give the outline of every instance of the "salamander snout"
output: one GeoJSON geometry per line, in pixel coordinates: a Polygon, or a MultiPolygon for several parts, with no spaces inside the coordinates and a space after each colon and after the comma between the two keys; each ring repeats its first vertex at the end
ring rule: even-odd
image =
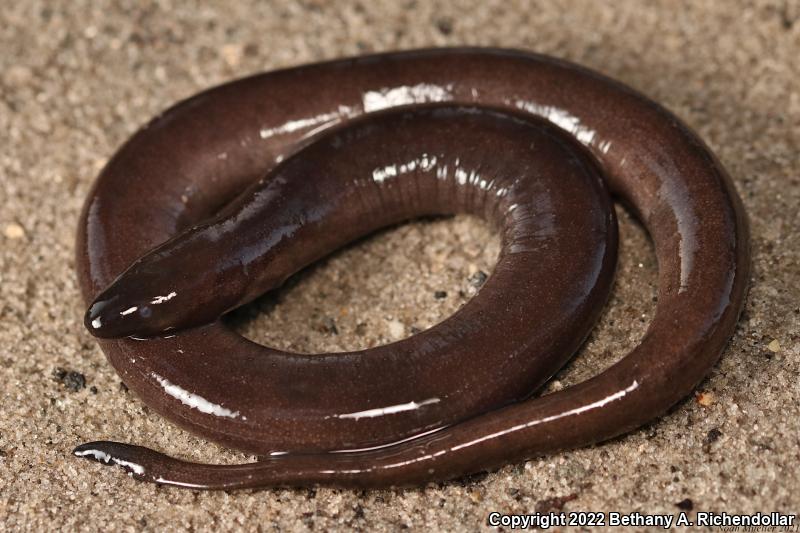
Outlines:
{"type": "Polygon", "coordinates": [[[152,336],[160,334],[167,330],[171,329],[163,320],[159,320],[160,310],[158,306],[167,302],[178,295],[174,291],[144,299],[125,298],[124,293],[114,290],[116,285],[112,285],[109,289],[100,294],[90,306],[85,314],[84,323],[86,327],[94,336],[102,338],[118,338],[132,336],[152,336]]]}
{"type": "Polygon", "coordinates": [[[145,337],[157,336],[173,328],[175,315],[179,314],[183,304],[178,297],[179,290],[175,282],[165,282],[149,261],[139,261],[97,296],[88,309],[84,318],[85,327],[95,336],[100,338],[145,337]]]}

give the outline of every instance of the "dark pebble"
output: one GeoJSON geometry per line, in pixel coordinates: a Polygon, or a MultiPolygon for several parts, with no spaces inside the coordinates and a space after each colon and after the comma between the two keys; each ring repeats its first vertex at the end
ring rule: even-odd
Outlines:
{"type": "Polygon", "coordinates": [[[483,271],[479,270],[479,271],[472,275],[469,279],[471,285],[477,288],[482,286],[489,276],[483,271]]]}
{"type": "Polygon", "coordinates": [[[447,297],[447,292],[445,291],[435,291],[434,294],[434,298],[439,300],[444,299],[447,297]]]}
{"type": "Polygon", "coordinates": [[[712,443],[716,441],[722,436],[722,432],[717,428],[712,428],[708,433],[706,439],[706,443],[708,444],[712,443]]]}
{"type": "Polygon", "coordinates": [[[693,502],[691,499],[687,498],[675,504],[675,506],[682,510],[687,511],[691,511],[693,508],[693,502]]]}
{"type": "Polygon", "coordinates": [[[59,367],[54,370],[52,376],[54,380],[58,381],[69,390],[73,392],[77,392],[86,387],[86,380],[84,375],[76,371],[69,371],[59,367]]]}
{"type": "Polygon", "coordinates": [[[507,495],[513,498],[514,500],[518,502],[522,500],[522,495],[519,489],[517,488],[511,488],[507,490],[507,495]]]}
{"type": "Polygon", "coordinates": [[[354,509],[354,519],[358,520],[359,519],[363,519],[365,515],[363,507],[361,504],[356,504],[355,508],[354,509]]]}

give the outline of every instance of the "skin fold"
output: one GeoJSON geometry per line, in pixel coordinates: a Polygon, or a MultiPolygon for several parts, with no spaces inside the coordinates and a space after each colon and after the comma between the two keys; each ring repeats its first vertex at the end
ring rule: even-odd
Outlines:
{"type": "Polygon", "coordinates": [[[576,65],[532,53],[491,49],[433,49],[359,57],[265,73],[217,87],[177,104],[136,133],[108,163],[89,194],[78,229],[77,264],[82,293],[90,306],[84,321],[125,383],[159,414],[216,442],[263,456],[262,462],[240,465],[201,465],[177,460],[146,448],[113,442],[92,442],[75,448],[75,455],[122,466],[137,479],[202,489],[321,484],[364,487],[410,485],[450,478],[559,449],[585,445],[619,435],[657,417],[690,392],[712,367],[732,334],[744,301],[749,264],[748,231],[740,201],[724,169],[700,140],[672,114],[627,87],[576,65]],[[348,243],[383,227],[422,215],[472,213],[495,225],[503,239],[497,267],[476,296],[449,319],[409,339],[368,350],[333,354],[289,354],[255,344],[230,331],[218,317],[280,285],[291,274],[348,243]],[[606,187],[635,210],[653,239],[659,264],[658,308],[642,343],[615,365],[583,383],[538,398],[531,395],[570,358],[589,333],[609,293],[616,258],[617,229],[606,187]]]}

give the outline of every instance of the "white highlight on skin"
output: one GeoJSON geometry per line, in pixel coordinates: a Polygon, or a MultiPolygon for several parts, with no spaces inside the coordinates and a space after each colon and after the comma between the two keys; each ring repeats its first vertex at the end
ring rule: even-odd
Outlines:
{"type": "Polygon", "coordinates": [[[473,177],[477,175],[473,169],[469,174],[462,167],[456,168],[454,173],[456,182],[461,185],[465,185],[469,181],[471,181],[473,177]]]}
{"type": "Polygon", "coordinates": [[[430,102],[452,101],[452,83],[444,86],[425,83],[421,83],[413,86],[402,86],[391,88],[386,88],[376,91],[368,91],[363,94],[362,99],[364,112],[370,112],[398,106],[430,102]]]}
{"type": "MultiPolygon", "coordinates": [[[[435,156],[424,153],[401,164],[396,163],[376,168],[372,172],[373,181],[377,183],[383,183],[388,180],[417,170],[427,172],[435,170],[437,179],[446,180],[450,175],[449,166],[435,156]]],[[[460,185],[470,184],[486,191],[493,191],[497,197],[506,196],[511,190],[507,187],[497,187],[494,179],[487,179],[478,170],[465,168],[461,166],[460,158],[456,158],[453,162],[453,179],[460,185]]]]}
{"type": "Polygon", "coordinates": [[[121,312],[120,313],[121,316],[126,316],[138,310],[138,308],[137,306],[133,306],[121,312]]]}
{"type": "Polygon", "coordinates": [[[100,328],[102,326],[102,322],[100,317],[96,317],[98,318],[93,319],[91,323],[92,327],[96,329],[100,328]]]}
{"type": "Polygon", "coordinates": [[[602,407],[609,403],[620,399],[639,387],[638,381],[634,380],[631,385],[606,397],[589,404],[539,419],[533,420],[523,424],[519,424],[507,429],[483,436],[477,439],[450,448],[450,451],[455,451],[488,440],[521,430],[569,416],[581,414],[588,411],[602,407]]]}
{"type": "Polygon", "coordinates": [[[134,473],[140,475],[144,474],[145,470],[144,467],[138,464],[116,458],[111,455],[100,450],[91,449],[75,452],[75,455],[80,457],[91,456],[97,460],[109,465],[114,464],[128,468],[134,473]]]}
{"type": "Polygon", "coordinates": [[[372,409],[350,413],[334,415],[335,418],[350,419],[370,418],[414,410],[418,409],[423,406],[437,403],[441,400],[438,398],[432,398],[418,402],[413,401],[407,403],[372,409]]]}
{"type": "MultiPolygon", "coordinates": [[[[376,168],[372,171],[373,181],[380,183],[384,182],[388,179],[418,170],[427,172],[436,168],[438,178],[445,179],[448,174],[448,169],[447,165],[438,166],[438,158],[425,153],[404,163],[398,164],[392,164],[376,168]]],[[[494,180],[488,180],[482,177],[480,173],[474,169],[468,170],[460,166],[458,160],[455,161],[454,177],[457,182],[462,185],[469,183],[478,187],[484,190],[489,190],[493,188],[494,184],[494,180]]]]}
{"type": "Polygon", "coordinates": [[[176,296],[178,294],[174,291],[171,292],[165,296],[156,296],[150,303],[155,305],[164,303],[170,300],[176,296]]]}
{"type": "MultiPolygon", "coordinates": [[[[562,109],[552,106],[547,106],[523,100],[516,100],[508,103],[512,103],[518,108],[546,119],[570,133],[574,135],[583,145],[590,146],[597,136],[597,132],[581,124],[580,119],[562,109]]],[[[610,147],[610,141],[605,147],[604,154],[610,147]]]]}
{"type": "Polygon", "coordinates": [[[202,484],[196,484],[192,483],[175,481],[175,480],[166,479],[162,477],[159,477],[154,480],[155,483],[162,483],[189,488],[197,488],[199,489],[206,488],[206,486],[202,484]]]}
{"type": "Polygon", "coordinates": [[[335,111],[320,114],[315,116],[289,121],[280,126],[272,128],[262,128],[259,132],[260,139],[268,139],[274,136],[293,132],[322,124],[328,125],[332,122],[339,122],[342,117],[351,117],[357,115],[359,111],[351,107],[342,105],[335,111]]]}
{"type": "Polygon", "coordinates": [[[680,239],[678,243],[678,253],[680,261],[680,281],[678,291],[679,295],[689,289],[689,277],[693,271],[695,254],[697,253],[698,243],[696,237],[698,233],[697,223],[698,218],[694,212],[695,208],[691,200],[691,193],[686,183],[680,180],[670,180],[667,176],[680,174],[680,172],[674,161],[668,158],[663,158],[657,162],[650,159],[643,160],[643,162],[652,173],[665,176],[658,190],[658,197],[671,207],[675,214],[674,218],[677,225],[677,234],[680,239]]]}
{"type": "Polygon", "coordinates": [[[421,433],[415,434],[400,440],[363,448],[352,448],[336,450],[332,450],[326,453],[349,453],[371,451],[390,447],[417,439],[444,430],[448,426],[441,426],[421,433]]]}
{"type": "Polygon", "coordinates": [[[402,164],[393,164],[374,169],[372,174],[374,182],[382,183],[388,179],[396,176],[414,171],[418,169],[422,171],[429,171],[435,167],[437,162],[436,156],[430,156],[427,154],[423,154],[402,164]]]}
{"type": "Polygon", "coordinates": [[[217,416],[231,418],[236,418],[240,416],[239,411],[234,412],[222,406],[209,401],[198,395],[190,392],[172,383],[165,378],[155,373],[150,374],[155,378],[165,391],[169,395],[177,399],[182,403],[203,413],[210,414],[217,416]]]}
{"type": "Polygon", "coordinates": [[[598,144],[598,148],[603,154],[607,154],[609,151],[612,145],[612,141],[610,140],[605,140],[607,141],[603,141],[598,144]]]}

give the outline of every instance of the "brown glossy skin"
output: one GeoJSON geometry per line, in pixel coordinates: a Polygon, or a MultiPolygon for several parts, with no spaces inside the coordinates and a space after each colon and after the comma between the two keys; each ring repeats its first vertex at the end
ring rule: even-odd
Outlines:
{"type": "Polygon", "coordinates": [[[667,111],[628,88],[585,69],[543,56],[504,50],[454,49],[405,52],[337,61],[264,74],[212,89],[175,106],[135,135],[106,166],[87,201],[78,237],[78,269],[86,300],[98,298],[87,314],[87,327],[101,337],[176,333],[147,340],[102,338],[102,348],[127,384],[160,414],[213,440],[268,457],[250,465],[218,466],[185,463],[139,447],[108,442],[79,445],[75,454],[123,466],[141,479],[195,488],[227,488],[320,483],[353,486],[405,485],[453,477],[556,449],[584,445],[628,431],[659,415],[691,391],[713,365],[731,335],[743,303],[749,263],[747,229],[740,202],[724,170],[700,140],[667,111]],[[476,297],[450,319],[405,341],[362,352],[311,356],[281,353],[246,341],[218,322],[194,328],[280,284],[291,273],[353,239],[382,226],[426,213],[473,212],[496,224],[503,234],[503,249],[494,273],[476,297]],[[523,400],[560,367],[583,340],[608,292],[616,245],[616,229],[595,161],[612,191],[636,210],[654,240],[659,266],[659,300],[656,315],[641,344],[616,365],[586,382],[540,398],[523,400]],[[214,217],[148,254],[112,283],[138,257],[218,210],[249,185],[250,189],[214,217]],[[372,114],[387,107],[445,101],[457,106],[372,114]],[[345,124],[296,153],[314,134],[338,124],[345,124]]]}

